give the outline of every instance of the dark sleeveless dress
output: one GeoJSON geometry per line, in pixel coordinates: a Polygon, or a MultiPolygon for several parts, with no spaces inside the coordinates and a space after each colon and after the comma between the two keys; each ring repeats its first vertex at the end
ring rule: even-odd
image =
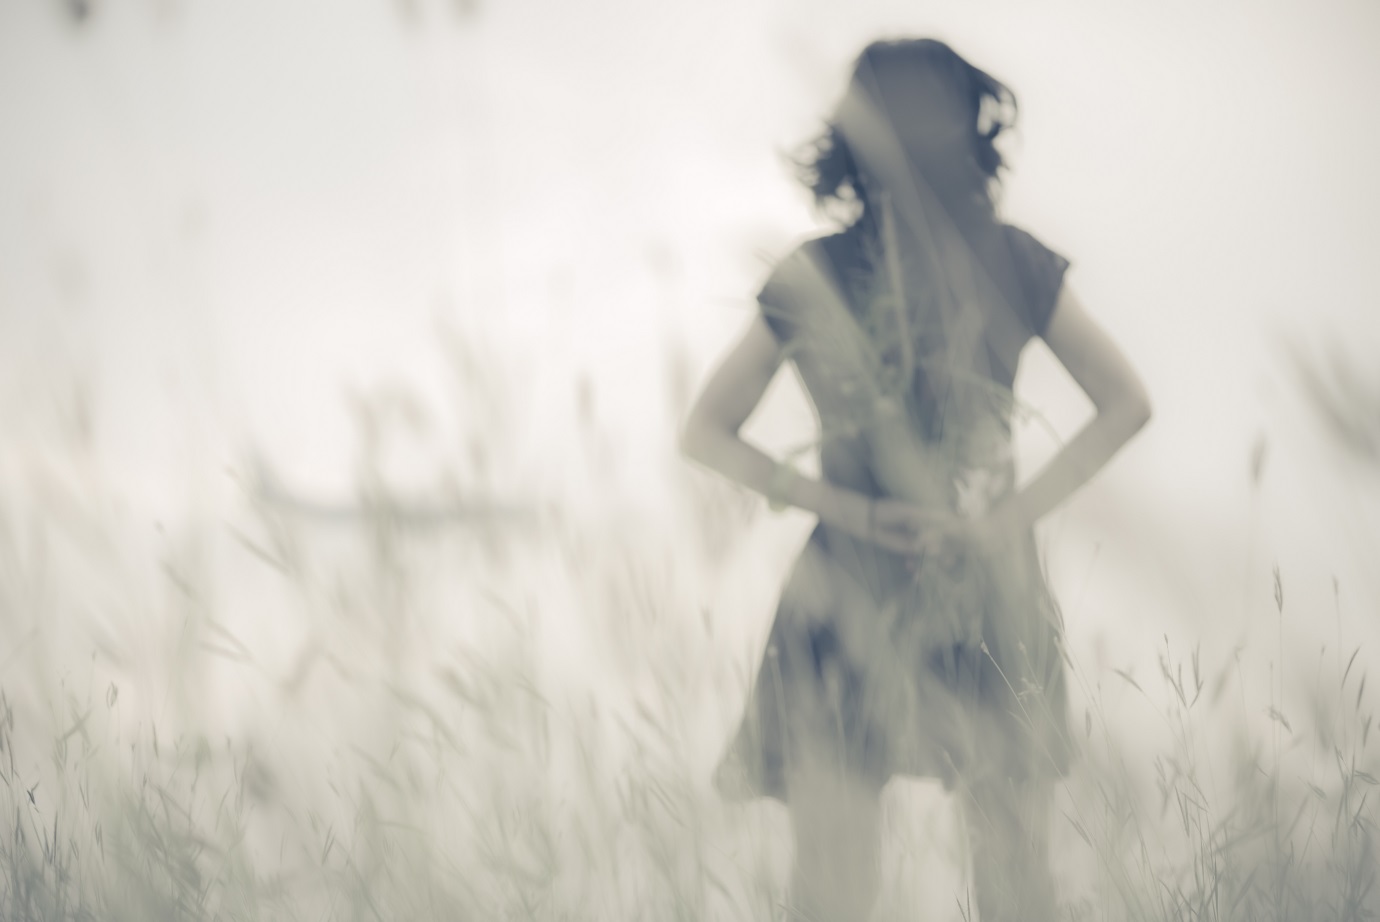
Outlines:
{"type": "MultiPolygon", "coordinates": [[[[1067,772],[1073,749],[1069,733],[1061,619],[1044,579],[1030,531],[995,554],[921,563],[914,571],[904,559],[821,523],[815,528],[786,581],[744,715],[715,772],[715,786],[730,799],[766,796],[789,802],[792,770],[810,762],[879,788],[894,774],[940,779],[949,787],[959,779],[1056,777],[1067,772]]],[[[1031,337],[1045,332],[1069,262],[1027,233],[1009,225],[995,224],[968,242],[999,308],[993,307],[982,336],[993,390],[1010,393],[1020,350],[1031,337]]],[[[784,348],[802,338],[798,272],[793,290],[785,267],[803,260],[846,290],[868,268],[857,232],[846,232],[806,242],[777,268],[758,296],[760,308],[784,348]]],[[[822,377],[808,373],[803,360],[791,355],[826,430],[841,419],[846,424],[820,444],[821,467],[826,480],[871,496],[885,496],[865,440],[848,434],[847,417],[822,377]]],[[[1013,485],[1009,405],[996,416],[995,462],[955,487],[958,506],[974,491],[985,494],[978,506],[999,497],[1013,485]]]]}

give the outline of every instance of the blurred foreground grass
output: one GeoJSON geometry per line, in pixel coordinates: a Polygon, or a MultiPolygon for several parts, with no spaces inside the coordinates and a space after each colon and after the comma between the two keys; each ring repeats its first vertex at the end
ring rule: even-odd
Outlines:
{"type": "MultiPolygon", "coordinates": [[[[753,657],[709,610],[702,586],[711,573],[732,588],[733,558],[751,536],[757,502],[695,471],[674,474],[674,513],[615,507],[603,517],[546,512],[525,531],[490,522],[455,530],[414,528],[378,502],[328,528],[250,501],[240,523],[190,524],[143,547],[118,513],[96,501],[5,503],[0,522],[0,918],[17,920],[404,919],[780,919],[790,837],[785,811],[777,804],[723,805],[708,788],[708,772],[743,701],[753,657]]],[[[1074,664],[1085,755],[1059,793],[1054,852],[1070,919],[1365,919],[1375,915],[1377,767],[1363,650],[1278,651],[1280,669],[1311,677],[1305,701],[1287,695],[1282,675],[1254,688],[1238,656],[1208,670],[1197,648],[1177,655],[1166,636],[1157,682],[1110,676],[1139,695],[1155,726],[1140,726],[1104,708],[1101,680],[1074,664]]],[[[891,791],[887,875],[877,918],[964,918],[961,834],[933,789],[942,822],[925,837],[915,799],[891,791]],[[948,882],[930,883],[936,864],[951,868],[948,882]]],[[[1276,583],[1276,609],[1259,617],[1285,618],[1283,586],[1276,583]]]]}

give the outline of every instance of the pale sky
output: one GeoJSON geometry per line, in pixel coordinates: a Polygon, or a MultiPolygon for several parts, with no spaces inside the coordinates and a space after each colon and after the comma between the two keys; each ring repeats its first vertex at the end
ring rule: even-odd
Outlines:
{"type": "MultiPolygon", "coordinates": [[[[719,0],[674,4],[611,0],[482,0],[471,18],[456,3],[376,0],[103,3],[77,28],[51,3],[0,0],[0,486],[22,494],[45,463],[58,468],[81,382],[91,387],[96,471],[135,519],[163,520],[193,508],[216,516],[236,501],[224,469],[242,468],[252,443],[293,480],[332,495],[349,487],[356,444],[345,393],[389,386],[416,394],[434,427],[393,460],[398,478],[424,487],[443,472],[474,484],[459,438],[474,419],[457,419],[436,327],[441,317],[514,381],[510,425],[487,483],[506,496],[569,490],[561,460],[575,434],[576,376],[585,371],[620,474],[618,501],[656,508],[676,424],[665,403],[668,346],[687,350],[696,386],[747,319],[770,260],[819,223],[779,157],[811,136],[841,93],[848,62],[868,39],[888,34],[934,34],[1013,87],[1023,110],[1004,201],[1007,216],[1074,261],[1069,280],[1145,375],[1156,419],[1094,485],[1044,526],[1052,571],[1088,650],[1098,635],[1120,662],[1167,630],[1217,637],[1223,650],[1270,597],[1269,568],[1278,560],[1305,636],[1311,610],[1331,616],[1333,574],[1353,599],[1347,629],[1380,638],[1362,614],[1380,590],[1370,559],[1380,515],[1376,477],[1332,450],[1295,393],[1277,344],[1337,345],[1363,362],[1380,344],[1376,274],[1379,130],[1370,117],[1380,76],[1380,7],[1368,2],[856,2],[719,0]],[[1262,491],[1253,500],[1248,475],[1251,446],[1263,434],[1271,447],[1262,491]]],[[[1019,389],[1067,438],[1088,407],[1038,345],[1027,355],[1019,389]]],[[[809,437],[804,405],[784,374],[752,432],[775,448],[809,437]]],[[[1032,430],[1020,441],[1027,471],[1054,449],[1032,430]]],[[[789,519],[779,533],[794,541],[805,523],[789,519]]]]}

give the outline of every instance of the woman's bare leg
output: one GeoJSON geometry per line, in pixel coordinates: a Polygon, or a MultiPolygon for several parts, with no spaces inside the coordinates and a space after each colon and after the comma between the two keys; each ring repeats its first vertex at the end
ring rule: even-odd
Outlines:
{"type": "Polygon", "coordinates": [[[975,897],[981,922],[1048,922],[1056,916],[1056,893],[1049,865],[1048,842],[1052,788],[1048,782],[1013,783],[995,778],[970,785],[961,785],[960,796],[972,852],[975,897]]]}
{"type": "Polygon", "coordinates": [[[871,912],[879,889],[880,819],[880,791],[875,785],[844,779],[836,772],[824,768],[794,772],[791,779],[790,811],[796,846],[788,897],[790,922],[864,922],[871,912]]]}

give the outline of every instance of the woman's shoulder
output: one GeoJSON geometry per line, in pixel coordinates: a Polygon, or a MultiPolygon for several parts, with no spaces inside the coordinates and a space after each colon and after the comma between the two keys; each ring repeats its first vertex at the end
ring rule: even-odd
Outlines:
{"type": "Polygon", "coordinates": [[[1033,233],[1017,225],[1002,223],[1000,229],[1003,249],[1010,262],[1023,297],[1019,299],[1026,307],[1026,319],[1033,334],[1042,335],[1052,313],[1070,263],[1067,257],[1047,245],[1033,233]]]}
{"type": "Polygon", "coordinates": [[[772,329],[783,342],[791,338],[795,328],[795,316],[802,301],[818,294],[821,285],[836,286],[853,271],[856,259],[855,244],[847,231],[816,233],[798,240],[774,263],[755,299],[772,329]]]}
{"type": "Polygon", "coordinates": [[[861,257],[861,252],[855,235],[845,230],[815,233],[797,240],[773,264],[762,290],[762,294],[770,295],[783,292],[792,285],[818,282],[820,273],[840,278],[853,270],[861,257]]]}
{"type": "Polygon", "coordinates": [[[1068,261],[1064,256],[1050,247],[1038,236],[1020,225],[1002,222],[999,227],[1004,242],[1017,262],[1032,263],[1042,260],[1068,261]]]}
{"type": "Polygon", "coordinates": [[[778,300],[788,295],[791,289],[799,285],[808,283],[810,275],[822,268],[826,261],[830,261],[838,250],[841,233],[812,234],[798,239],[770,264],[770,270],[759,292],[758,300],[778,300]]]}

